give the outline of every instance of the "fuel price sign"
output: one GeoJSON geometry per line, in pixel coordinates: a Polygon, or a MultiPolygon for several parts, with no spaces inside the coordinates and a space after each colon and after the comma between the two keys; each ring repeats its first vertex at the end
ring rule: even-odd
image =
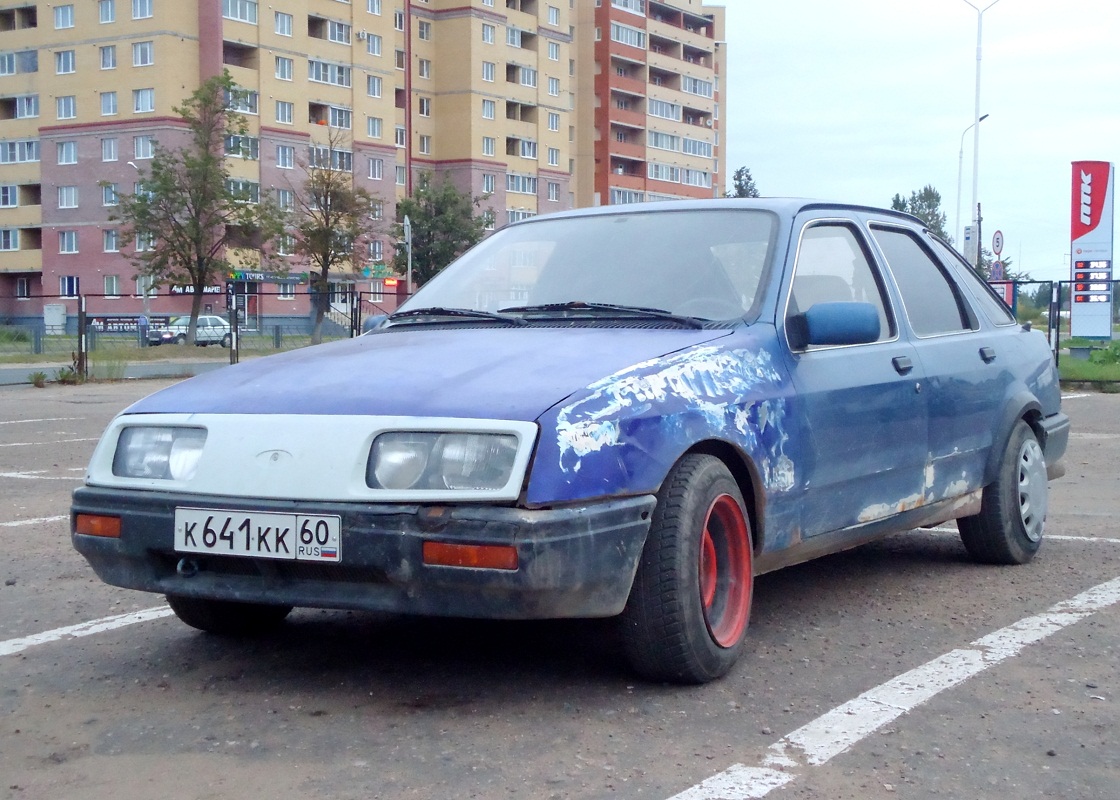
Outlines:
{"type": "Polygon", "coordinates": [[[1075,261],[1074,268],[1073,302],[1077,304],[1100,303],[1111,303],[1112,295],[1112,276],[1111,261],[1105,260],[1095,260],[1093,261],[1075,261]]]}

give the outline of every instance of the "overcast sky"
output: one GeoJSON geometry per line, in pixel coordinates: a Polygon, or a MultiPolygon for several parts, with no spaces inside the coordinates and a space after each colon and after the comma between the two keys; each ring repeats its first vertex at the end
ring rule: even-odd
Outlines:
{"type": "MultiPolygon", "coordinates": [[[[957,242],[958,161],[962,135],[974,117],[977,12],[963,0],[726,0],[729,63],[727,124],[728,172],[748,165],[762,194],[850,201],[887,207],[896,192],[905,196],[929,183],[941,193],[948,229],[957,242]]],[[[1037,279],[1069,279],[1071,161],[1080,160],[1120,161],[1120,4],[1112,0],[1000,0],[983,14],[981,113],[991,115],[981,123],[979,197],[983,212],[983,244],[991,250],[991,234],[999,228],[1005,237],[1004,256],[1037,279]]],[[[972,192],[972,131],[965,135],[960,225],[969,221],[972,192]]],[[[982,9],[991,0],[974,0],[982,9]]]]}

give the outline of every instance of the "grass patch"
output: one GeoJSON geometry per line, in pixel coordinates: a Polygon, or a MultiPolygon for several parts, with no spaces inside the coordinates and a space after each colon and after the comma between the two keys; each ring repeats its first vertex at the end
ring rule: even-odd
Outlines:
{"type": "Polygon", "coordinates": [[[1112,363],[1099,363],[1092,361],[1072,358],[1067,355],[1061,358],[1059,366],[1059,373],[1062,381],[1120,381],[1120,364],[1112,363]]]}

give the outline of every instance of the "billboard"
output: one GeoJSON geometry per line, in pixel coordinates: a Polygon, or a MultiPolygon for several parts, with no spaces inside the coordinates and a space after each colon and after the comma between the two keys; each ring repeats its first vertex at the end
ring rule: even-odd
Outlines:
{"type": "Polygon", "coordinates": [[[1072,164],[1071,221],[1071,335],[1092,338],[1112,338],[1112,289],[1114,168],[1110,162],[1079,161],[1072,164]]]}

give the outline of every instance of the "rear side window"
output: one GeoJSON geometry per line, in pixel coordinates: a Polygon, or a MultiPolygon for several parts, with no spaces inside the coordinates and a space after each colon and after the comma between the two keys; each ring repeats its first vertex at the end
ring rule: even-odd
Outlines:
{"type": "Polygon", "coordinates": [[[956,272],[961,278],[978,304],[993,323],[997,325],[1016,324],[1016,320],[1010,310],[999,296],[981,278],[972,267],[965,262],[950,248],[938,239],[932,239],[935,248],[942,256],[944,260],[957,267],[956,272]]]}
{"type": "Polygon", "coordinates": [[[812,305],[822,302],[858,302],[871,303],[877,309],[880,321],[880,341],[892,339],[896,335],[893,320],[887,309],[882,283],[863,244],[862,239],[850,225],[829,223],[814,225],[805,229],[799,246],[788,313],[792,315],[808,310],[812,305]]]}
{"type": "Polygon", "coordinates": [[[972,329],[966,305],[951,278],[913,232],[900,228],[872,226],[872,233],[883,252],[901,294],[906,313],[914,332],[920,336],[930,336],[972,329]]]}

